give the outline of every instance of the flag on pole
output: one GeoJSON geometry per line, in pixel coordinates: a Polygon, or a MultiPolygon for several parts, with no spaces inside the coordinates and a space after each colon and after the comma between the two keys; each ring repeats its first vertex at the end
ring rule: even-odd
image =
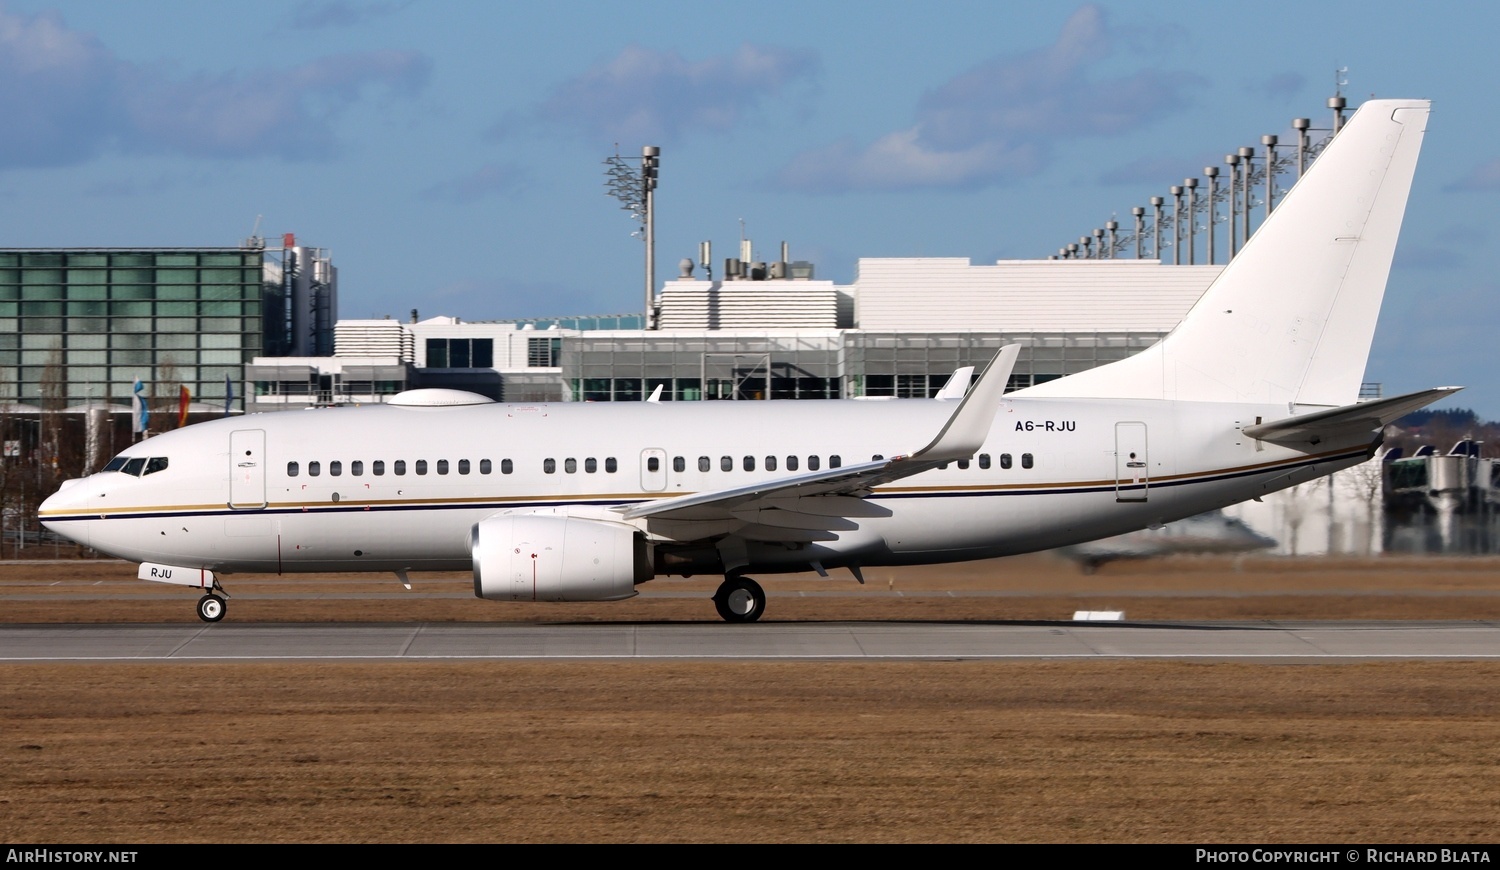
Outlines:
{"type": "Polygon", "coordinates": [[[147,430],[149,419],[149,413],[146,400],[142,392],[143,385],[140,379],[136,378],[134,382],[132,400],[132,431],[137,434],[143,433],[147,430]]]}
{"type": "Polygon", "coordinates": [[[227,373],[225,376],[225,391],[226,395],[224,411],[224,416],[227,417],[231,415],[234,395],[231,378],[227,373]]]}
{"type": "Polygon", "coordinates": [[[187,420],[191,395],[187,385],[180,385],[178,417],[177,427],[182,428],[187,424],[187,420]]]}

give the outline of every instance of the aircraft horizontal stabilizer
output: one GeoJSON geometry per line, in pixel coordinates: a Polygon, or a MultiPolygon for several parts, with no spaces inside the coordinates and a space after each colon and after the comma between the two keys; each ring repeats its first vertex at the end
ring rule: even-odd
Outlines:
{"type": "Polygon", "coordinates": [[[1389,398],[1369,401],[1251,426],[1243,428],[1244,434],[1255,439],[1282,444],[1302,443],[1317,444],[1330,438],[1350,436],[1368,432],[1375,432],[1404,415],[1459,391],[1463,387],[1441,387],[1389,398]]]}
{"type": "MultiPolygon", "coordinates": [[[[868,494],[871,488],[927,471],[949,461],[967,459],[980,449],[991,427],[1021,346],[1009,345],[1002,348],[932,442],[915,453],[774,479],[737,487],[627,505],[616,509],[625,520],[651,517],[704,520],[722,511],[725,517],[761,506],[787,510],[787,501],[814,496],[868,494]]],[[[827,515],[822,511],[809,511],[818,515],[827,515]]]]}
{"type": "Polygon", "coordinates": [[[974,371],[974,366],[965,366],[957,369],[953,372],[949,379],[934,398],[945,401],[952,400],[960,400],[964,398],[970,385],[974,371]]]}

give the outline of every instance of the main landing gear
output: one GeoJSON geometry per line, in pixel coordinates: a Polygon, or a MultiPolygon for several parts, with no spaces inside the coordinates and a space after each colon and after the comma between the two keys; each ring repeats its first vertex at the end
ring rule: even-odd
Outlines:
{"type": "Polygon", "coordinates": [[[766,594],[757,582],[747,577],[731,576],[725,578],[713,597],[714,603],[718,613],[725,621],[733,623],[745,623],[757,621],[764,612],[766,604],[766,594]]]}

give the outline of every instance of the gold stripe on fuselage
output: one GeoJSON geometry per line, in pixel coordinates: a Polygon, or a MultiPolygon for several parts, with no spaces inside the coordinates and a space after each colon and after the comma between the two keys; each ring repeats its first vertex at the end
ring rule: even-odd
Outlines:
{"type": "MultiPolygon", "coordinates": [[[[564,504],[603,501],[633,503],[692,494],[685,492],[653,492],[587,493],[570,495],[476,496],[445,498],[386,499],[290,502],[270,502],[263,508],[230,509],[227,503],[165,506],[147,505],[104,508],[81,512],[45,511],[38,516],[43,519],[105,519],[112,516],[144,513],[188,514],[205,513],[253,514],[262,511],[307,511],[332,508],[425,507],[472,504],[477,508],[518,503],[564,504]]],[[[1116,478],[1082,481],[892,487],[876,487],[873,496],[951,493],[1006,493],[1041,489],[1057,491],[1104,488],[1118,485],[1116,478]]],[[[1148,478],[1148,486],[1274,470],[1282,466],[1303,464],[1350,454],[1350,448],[1263,463],[1148,478]]]]}

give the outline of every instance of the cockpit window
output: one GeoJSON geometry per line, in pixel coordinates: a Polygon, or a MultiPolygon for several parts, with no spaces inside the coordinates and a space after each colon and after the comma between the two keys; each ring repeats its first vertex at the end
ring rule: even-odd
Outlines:
{"type": "Polygon", "coordinates": [[[165,470],[168,466],[170,460],[166,457],[133,457],[123,455],[114,457],[101,471],[105,472],[114,471],[134,476],[142,476],[165,470]]]}

